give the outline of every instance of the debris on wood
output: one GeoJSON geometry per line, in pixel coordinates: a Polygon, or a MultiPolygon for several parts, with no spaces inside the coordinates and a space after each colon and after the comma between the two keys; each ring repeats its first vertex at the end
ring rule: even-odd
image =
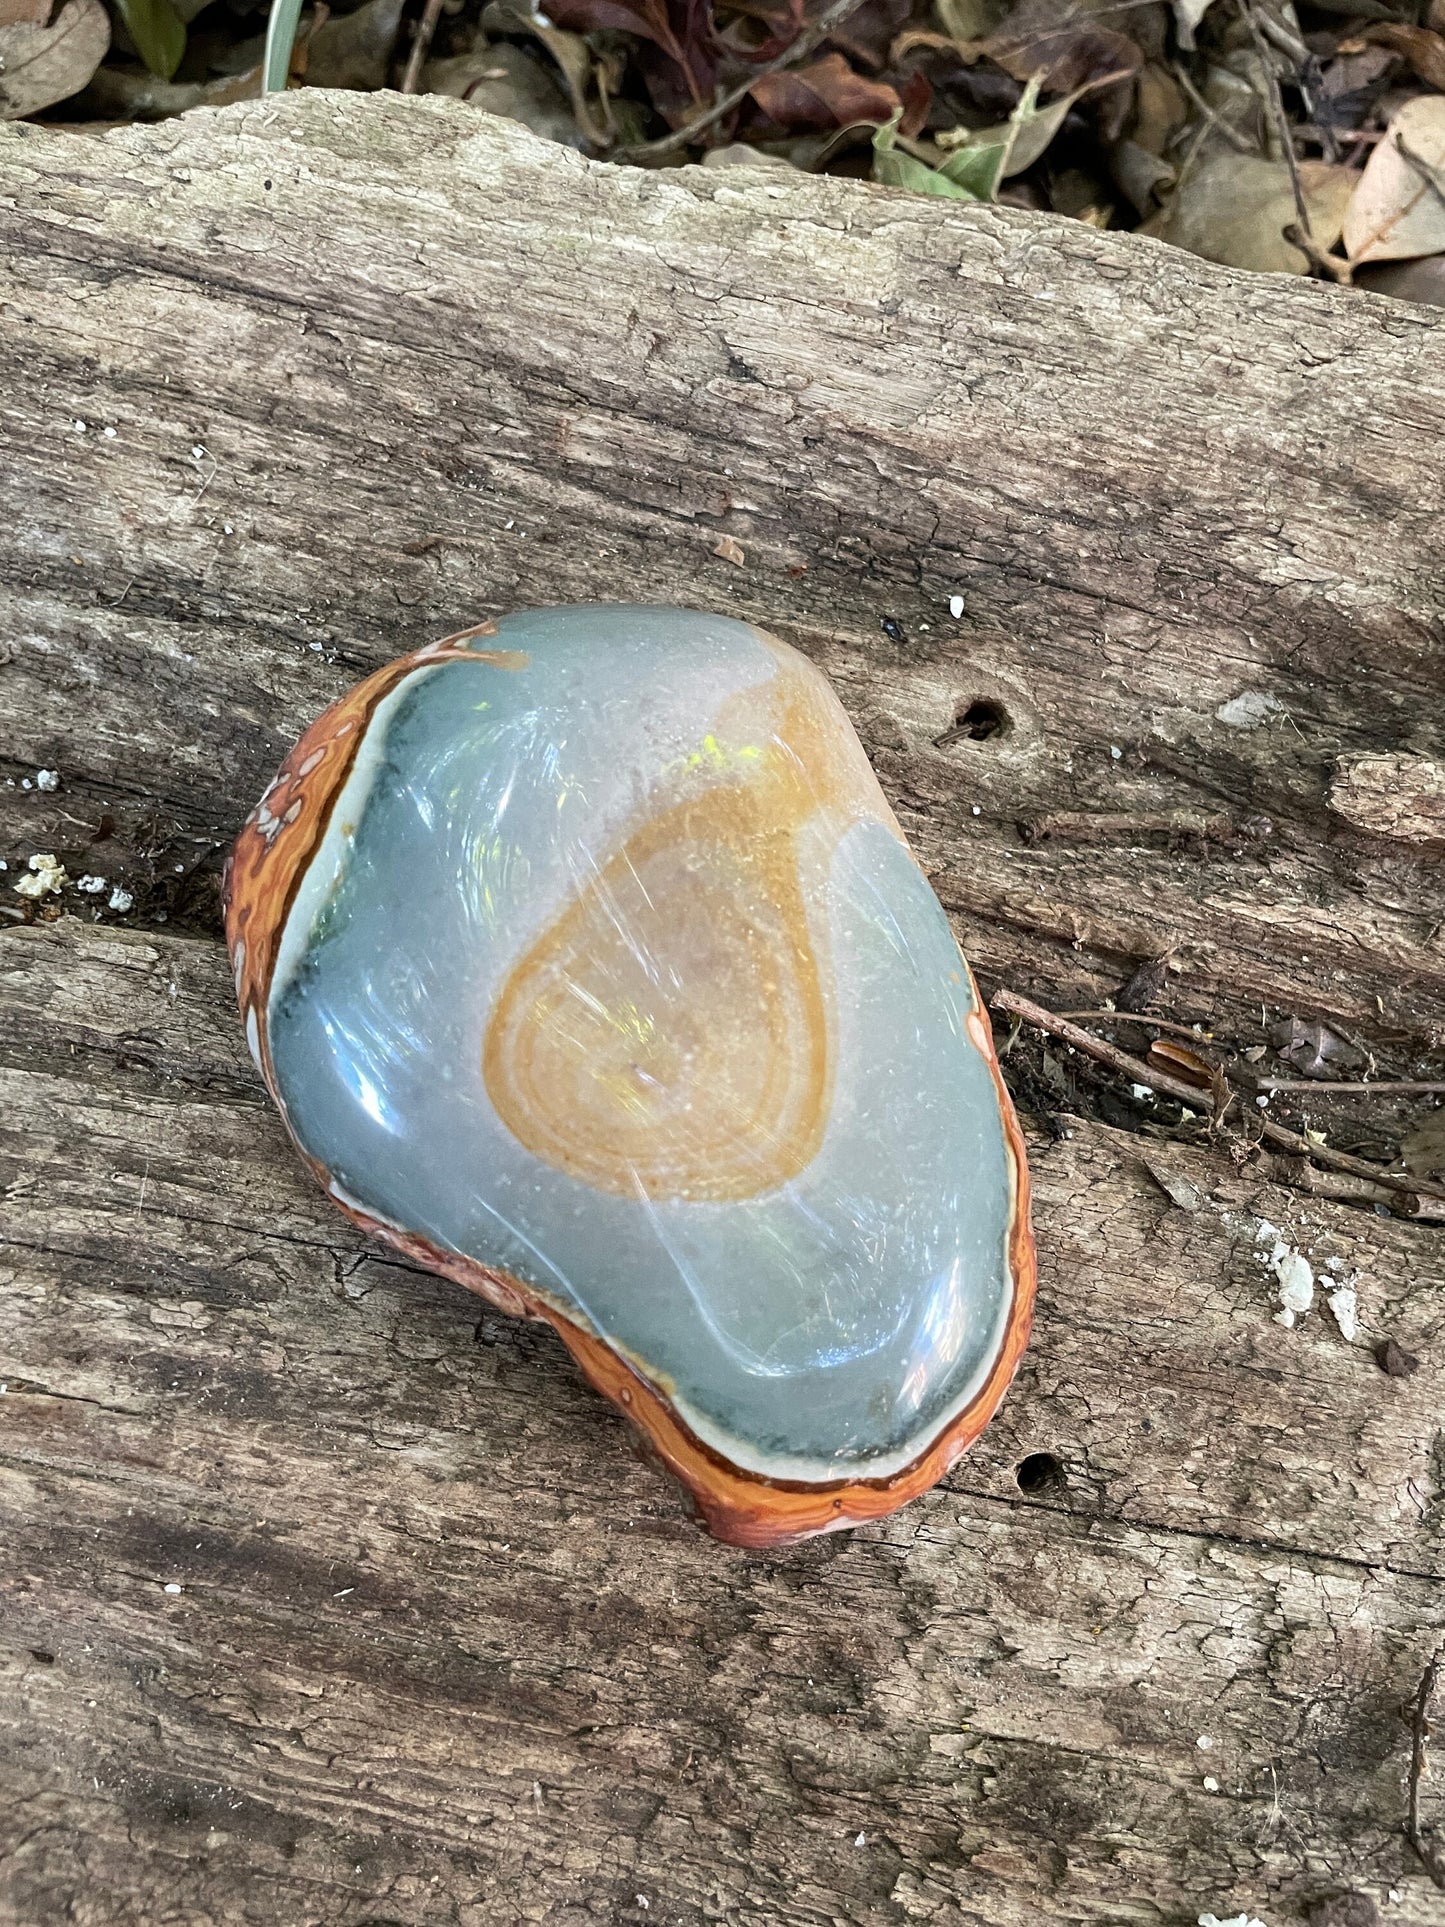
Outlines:
{"type": "Polygon", "coordinates": [[[51,895],[59,895],[69,879],[65,870],[53,854],[36,853],[29,858],[28,871],[15,882],[14,889],[20,896],[38,902],[51,895]]]}
{"type": "Polygon", "coordinates": [[[1397,1378],[1409,1377],[1419,1370],[1420,1360],[1402,1348],[1393,1337],[1388,1337],[1375,1348],[1375,1358],[1379,1367],[1386,1375],[1397,1378]]]}

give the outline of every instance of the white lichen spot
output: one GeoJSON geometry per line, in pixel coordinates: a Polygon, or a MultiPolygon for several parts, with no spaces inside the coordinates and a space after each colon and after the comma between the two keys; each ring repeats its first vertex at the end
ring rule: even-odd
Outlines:
{"type": "Polygon", "coordinates": [[[107,888],[107,880],[102,876],[86,874],[79,878],[76,883],[77,890],[87,895],[97,895],[103,893],[107,888]]]}
{"type": "Polygon", "coordinates": [[[1207,1735],[1200,1735],[1195,1742],[1198,1749],[1206,1751],[1212,1749],[1215,1743],[1212,1737],[1207,1735]]]}
{"type": "Polygon", "coordinates": [[[965,608],[965,604],[963,596],[955,594],[949,600],[949,612],[954,621],[962,618],[965,608]]]}
{"type": "Polygon", "coordinates": [[[108,907],[113,911],[119,914],[126,914],[133,908],[134,902],[133,894],[120,886],[116,886],[112,891],[108,900],[108,907]]]}
{"type": "Polygon", "coordinates": [[[1282,708],[1276,698],[1263,692],[1246,691],[1217,708],[1216,718],[1231,727],[1241,729],[1254,729],[1269,721],[1282,708]]]}
{"type": "Polygon", "coordinates": [[[1357,1293],[1349,1286],[1341,1286],[1327,1294],[1327,1303],[1343,1338],[1348,1342],[1353,1341],[1357,1334],[1357,1293]]]}
{"type": "Polygon", "coordinates": [[[1111,745],[1110,750],[1111,759],[1116,761],[1122,759],[1123,752],[1121,748],[1117,746],[1111,745]]]}
{"type": "Polygon", "coordinates": [[[1214,1776],[1205,1776],[1202,1783],[1205,1791],[1211,1793],[1217,1793],[1219,1790],[1219,1782],[1214,1776]]]}
{"type": "Polygon", "coordinates": [[[177,1595],[181,1594],[183,1589],[180,1584],[172,1582],[165,1585],[164,1588],[165,1593],[169,1595],[177,1595]]]}
{"type": "Polygon", "coordinates": [[[37,901],[48,896],[59,894],[69,879],[66,872],[53,854],[35,853],[29,859],[29,873],[21,876],[14,886],[17,893],[29,899],[37,901]]]}
{"type": "Polygon", "coordinates": [[[39,791],[51,793],[59,789],[59,776],[57,771],[50,769],[43,768],[36,771],[35,786],[39,791]]]}
{"type": "Polygon", "coordinates": [[[1259,1219],[1255,1240],[1256,1244],[1272,1243],[1280,1239],[1279,1229],[1267,1220],[1259,1219]]]}
{"type": "Polygon", "coordinates": [[[1297,1249],[1284,1245],[1282,1241],[1276,1245],[1271,1257],[1271,1266],[1278,1280],[1280,1300],[1285,1309],[1301,1314],[1309,1310],[1314,1297],[1314,1272],[1309,1262],[1297,1249]]]}

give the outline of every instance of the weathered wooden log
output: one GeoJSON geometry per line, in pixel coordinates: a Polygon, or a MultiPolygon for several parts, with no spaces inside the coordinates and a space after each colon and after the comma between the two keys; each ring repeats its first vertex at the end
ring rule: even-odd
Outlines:
{"type": "Polygon", "coordinates": [[[4,936],[0,1629],[0,1912],[18,1922],[704,1920],[1171,1923],[1248,1910],[1275,1926],[1352,1887],[1414,1927],[1445,1912],[1403,1839],[1408,1699],[1445,1628],[1445,1322],[1440,1229],[1272,1184],[1254,1163],[1065,1115],[1033,1133],[1041,1294],[1036,1340],[1001,1416],[943,1487],[883,1526],[771,1554],[734,1554],[704,1539],[552,1341],[362,1243],[297,1171],[243,1049],[215,914],[218,855],[299,728],[362,670],[495,611],[540,601],[628,598],[716,605],[786,635],[830,672],[980,974],[1060,1008],[1095,1008],[1152,958],[1172,1009],[1241,1041],[1283,1015],[1332,1020],[1384,1055],[1439,1062],[1445,938],[1422,787],[1392,807],[1380,768],[1440,765],[1439,528],[1445,325],[1432,311],[1218,270],[1149,243],[1057,220],[773,173],[598,168],[453,101],[305,94],[97,138],[19,123],[0,128],[0,393],[4,422],[4,884],[38,852],[107,884],[4,936]],[[1258,1239],[1262,1221],[1356,1284],[1358,1335],[1318,1311],[1284,1331],[1258,1239]]]}

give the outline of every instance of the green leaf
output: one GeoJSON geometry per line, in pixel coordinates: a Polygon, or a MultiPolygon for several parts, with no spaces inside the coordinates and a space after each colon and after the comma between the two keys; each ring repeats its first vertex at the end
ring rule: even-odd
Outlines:
{"type": "Polygon", "coordinates": [[[876,182],[935,197],[974,200],[981,198],[966,186],[954,181],[941,171],[930,167],[897,146],[897,131],[903,111],[899,108],[888,122],[876,128],[873,140],[873,177],[876,182]]]}
{"type": "Polygon", "coordinates": [[[285,91],[290,71],[291,58],[299,23],[303,0],[273,0],[268,21],[263,61],[262,94],[285,91]]]}
{"type": "Polygon", "coordinates": [[[168,82],[176,71],[185,49],[186,29],[169,0],[116,0],[116,9],[137,51],[152,74],[168,82]]]}
{"type": "Polygon", "coordinates": [[[998,186],[1007,149],[1006,143],[990,145],[968,145],[954,151],[940,166],[937,172],[979,201],[991,199],[998,186]]]}
{"type": "Polygon", "coordinates": [[[1036,106],[1041,78],[1030,78],[1007,125],[982,131],[952,152],[936,169],[899,147],[901,109],[875,131],[873,177],[878,182],[937,197],[991,202],[1002,179],[1037,159],[1060,126],[1076,95],[1039,112],[1036,106]]]}

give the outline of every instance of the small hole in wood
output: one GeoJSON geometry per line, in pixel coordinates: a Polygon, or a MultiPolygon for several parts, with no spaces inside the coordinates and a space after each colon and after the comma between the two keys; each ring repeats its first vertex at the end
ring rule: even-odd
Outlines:
{"type": "Polygon", "coordinates": [[[951,734],[954,739],[967,738],[976,741],[993,740],[1005,734],[1010,726],[1010,720],[1003,706],[997,702],[986,698],[976,698],[959,708],[951,734]]]}
{"type": "Polygon", "coordinates": [[[1026,1494],[1035,1495],[1060,1488],[1067,1482],[1063,1463],[1055,1456],[1045,1451],[1027,1455],[1016,1467],[1015,1476],[1019,1489],[1026,1494]]]}

